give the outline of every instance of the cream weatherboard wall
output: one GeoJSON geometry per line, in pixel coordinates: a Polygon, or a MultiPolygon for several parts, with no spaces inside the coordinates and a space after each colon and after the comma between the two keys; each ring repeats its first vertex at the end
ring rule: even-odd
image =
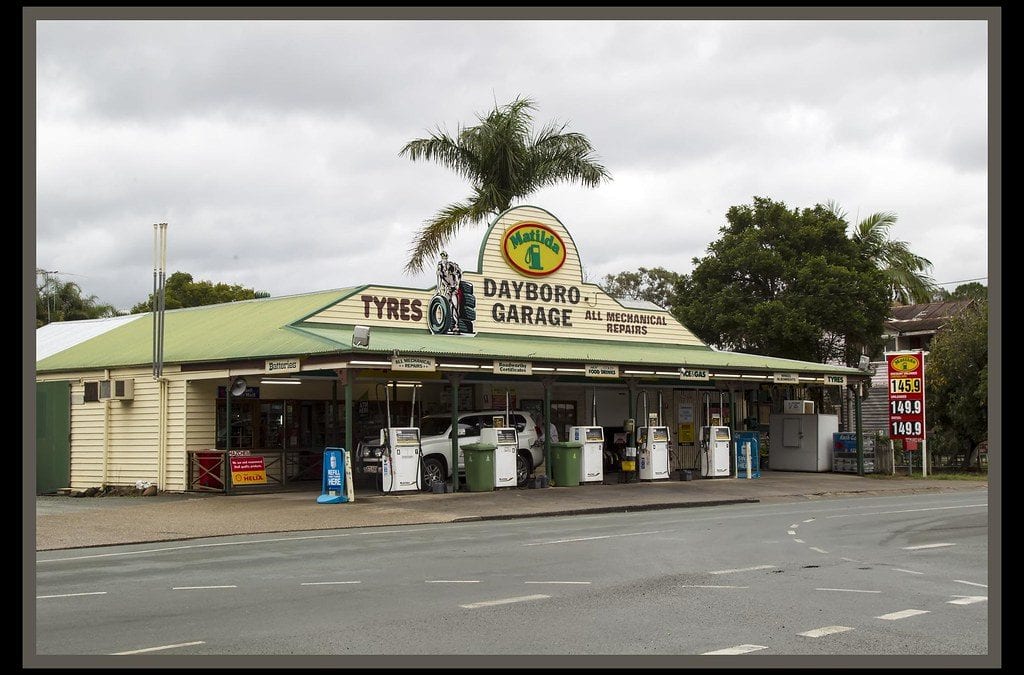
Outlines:
{"type": "MultiPolygon", "coordinates": [[[[568,230],[547,211],[534,207],[517,207],[501,215],[485,234],[475,272],[469,261],[456,261],[463,270],[463,280],[473,284],[477,316],[473,332],[545,337],[673,344],[684,346],[705,346],[700,340],[666,311],[628,308],[607,294],[597,285],[585,282],[577,248],[568,230]],[[526,224],[537,224],[536,232],[555,235],[552,246],[563,249],[564,259],[556,270],[532,276],[519,269],[505,252],[505,232],[530,231],[526,224]]],[[[332,306],[308,318],[308,322],[346,325],[363,324],[428,331],[427,310],[435,288],[420,290],[386,286],[367,286],[332,306]]]]}
{"type": "Polygon", "coordinates": [[[183,491],[185,487],[185,443],[186,419],[193,428],[191,436],[201,443],[205,427],[212,429],[214,423],[212,394],[209,405],[208,424],[201,406],[190,407],[190,417],[186,418],[185,383],[178,374],[165,372],[164,383],[153,380],[151,368],[110,371],[76,372],[74,376],[51,374],[40,377],[39,381],[66,380],[71,382],[71,435],[70,488],[77,490],[104,485],[132,485],[140,481],[159,485],[162,490],[183,491]],[[134,398],[130,401],[107,400],[84,402],[85,384],[105,379],[130,379],[134,379],[134,398]]]}

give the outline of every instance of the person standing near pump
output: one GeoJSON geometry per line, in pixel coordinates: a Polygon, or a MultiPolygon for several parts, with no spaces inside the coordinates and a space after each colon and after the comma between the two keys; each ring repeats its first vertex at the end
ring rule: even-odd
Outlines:
{"type": "Polygon", "coordinates": [[[548,436],[553,444],[559,442],[559,438],[556,426],[542,416],[540,416],[538,421],[540,429],[538,435],[537,443],[543,444],[548,436]]]}

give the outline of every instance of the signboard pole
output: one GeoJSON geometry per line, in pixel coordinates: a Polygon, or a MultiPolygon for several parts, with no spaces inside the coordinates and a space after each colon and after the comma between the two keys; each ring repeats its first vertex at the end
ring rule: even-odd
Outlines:
{"type": "Polygon", "coordinates": [[[863,442],[861,390],[863,385],[858,383],[855,395],[855,416],[856,436],[857,458],[857,469],[859,477],[864,475],[863,446],[863,442]]]}

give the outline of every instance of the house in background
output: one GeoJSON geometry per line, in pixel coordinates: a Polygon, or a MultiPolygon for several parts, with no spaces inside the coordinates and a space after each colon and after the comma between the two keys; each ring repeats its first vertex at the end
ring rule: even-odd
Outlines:
{"type": "MultiPolygon", "coordinates": [[[[873,372],[869,396],[862,404],[862,425],[864,436],[869,437],[877,434],[888,435],[888,374],[885,353],[920,350],[927,353],[933,338],[949,321],[963,312],[975,302],[971,298],[910,305],[895,305],[891,307],[890,316],[886,321],[884,334],[887,340],[883,353],[876,355],[871,361],[870,367],[873,372]]],[[[927,369],[927,358],[924,365],[927,369]]]]}
{"type": "Polygon", "coordinates": [[[891,316],[885,323],[885,335],[887,339],[885,352],[911,351],[916,350],[928,351],[932,338],[947,322],[967,309],[975,301],[968,299],[961,299],[911,305],[899,305],[891,307],[891,316]]]}

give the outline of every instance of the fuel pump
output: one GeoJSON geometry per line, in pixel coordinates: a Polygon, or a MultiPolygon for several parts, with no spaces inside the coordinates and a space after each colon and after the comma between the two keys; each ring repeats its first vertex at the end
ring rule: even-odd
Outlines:
{"type": "Polygon", "coordinates": [[[387,428],[380,431],[380,443],[382,448],[381,461],[381,489],[383,493],[388,494],[405,491],[420,491],[422,487],[420,430],[416,427],[391,427],[389,395],[387,398],[387,428]]]}
{"type": "Polygon", "coordinates": [[[700,434],[701,459],[700,466],[701,476],[706,478],[725,477],[730,476],[730,455],[731,431],[728,426],[710,425],[701,427],[700,434]]]}
{"type": "Polygon", "coordinates": [[[597,391],[595,387],[593,394],[591,410],[592,414],[591,426],[574,426],[570,428],[568,440],[581,443],[580,483],[603,483],[604,450],[604,428],[597,425],[596,417],[597,409],[597,391]]]}
{"type": "Polygon", "coordinates": [[[580,469],[580,483],[603,483],[604,439],[604,429],[599,426],[572,426],[570,430],[570,440],[582,443],[580,469]]]}
{"type": "Polygon", "coordinates": [[[387,494],[404,491],[418,491],[422,489],[420,432],[416,427],[390,427],[381,431],[381,442],[382,446],[381,469],[382,491],[387,494]]]}
{"type": "Polygon", "coordinates": [[[486,427],[481,429],[480,443],[495,446],[494,465],[494,488],[517,487],[517,456],[519,447],[517,429],[510,427],[486,427]]]}
{"type": "Polygon", "coordinates": [[[640,464],[639,471],[639,479],[649,481],[666,479],[669,477],[668,458],[669,428],[664,426],[647,426],[639,429],[638,440],[638,452],[640,464]]]}

